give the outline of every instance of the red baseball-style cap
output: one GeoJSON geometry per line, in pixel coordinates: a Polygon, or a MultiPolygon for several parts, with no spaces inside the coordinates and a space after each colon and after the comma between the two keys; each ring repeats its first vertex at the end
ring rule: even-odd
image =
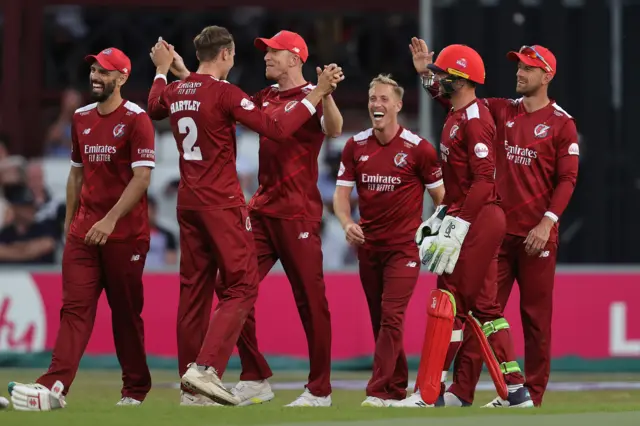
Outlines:
{"type": "Polygon", "coordinates": [[[113,47],[105,49],[96,55],[87,55],[84,60],[91,63],[96,62],[105,69],[111,71],[117,71],[127,75],[131,73],[131,61],[122,51],[113,47]]]}
{"type": "Polygon", "coordinates": [[[507,58],[512,61],[520,61],[527,65],[540,68],[553,75],[556,73],[556,58],[550,50],[540,45],[527,46],[525,45],[520,48],[518,52],[512,51],[507,53],[507,58]]]}
{"type": "Polygon", "coordinates": [[[298,55],[301,59],[305,63],[308,58],[308,48],[303,38],[298,34],[290,31],[282,30],[269,39],[265,38],[256,38],[254,42],[254,46],[263,51],[267,51],[267,47],[278,50],[286,50],[298,55]]]}

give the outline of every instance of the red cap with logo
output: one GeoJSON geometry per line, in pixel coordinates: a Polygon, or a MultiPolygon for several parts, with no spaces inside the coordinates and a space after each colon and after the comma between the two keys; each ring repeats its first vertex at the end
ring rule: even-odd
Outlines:
{"type": "Polygon", "coordinates": [[[277,50],[287,50],[299,56],[303,63],[308,59],[308,48],[303,38],[298,34],[290,31],[282,30],[269,39],[265,38],[257,38],[254,42],[255,47],[263,51],[266,51],[268,47],[277,50]]]}
{"type": "Polygon", "coordinates": [[[127,75],[131,73],[131,61],[121,50],[112,47],[103,50],[98,55],[89,55],[85,57],[85,61],[93,63],[96,62],[103,68],[109,71],[117,71],[127,75]]]}
{"type": "Polygon", "coordinates": [[[553,75],[556,73],[556,58],[550,50],[540,45],[526,46],[527,45],[521,47],[518,52],[512,51],[507,54],[507,59],[514,61],[520,61],[529,66],[540,68],[553,75]]]}

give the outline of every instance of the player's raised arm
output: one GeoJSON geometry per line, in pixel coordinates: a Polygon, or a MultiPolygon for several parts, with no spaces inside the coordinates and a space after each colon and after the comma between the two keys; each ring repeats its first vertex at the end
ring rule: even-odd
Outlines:
{"type": "Polygon", "coordinates": [[[273,140],[281,140],[290,136],[302,126],[310,117],[316,113],[316,107],[325,95],[329,94],[334,90],[334,86],[343,79],[342,71],[340,67],[324,71],[318,81],[318,85],[301,101],[288,111],[287,119],[280,121],[273,119],[258,109],[247,94],[234,85],[229,85],[223,100],[223,106],[236,121],[256,132],[273,140]]]}
{"type": "Polygon", "coordinates": [[[443,96],[439,89],[438,83],[434,79],[434,74],[428,69],[428,65],[433,63],[434,52],[430,52],[428,47],[425,41],[416,37],[413,37],[409,46],[412,56],[414,67],[419,75],[420,76],[423,88],[434,99],[447,110],[451,108],[451,103],[447,97],[443,96]]]}
{"type": "Polygon", "coordinates": [[[495,161],[493,144],[493,140],[495,136],[495,128],[493,123],[478,119],[470,119],[467,123],[465,130],[469,163],[472,175],[472,183],[467,194],[460,213],[459,218],[468,222],[472,222],[481,208],[489,197],[494,186],[495,172],[495,161]]]}
{"type": "Polygon", "coordinates": [[[151,119],[156,120],[161,120],[169,116],[169,109],[163,98],[165,88],[167,87],[167,76],[173,60],[173,47],[168,48],[160,39],[150,52],[150,56],[156,68],[156,75],[148,96],[148,114],[151,119]]]}
{"type": "MultiPolygon", "coordinates": [[[[332,95],[330,94],[323,97],[321,105],[319,108],[318,115],[320,119],[323,132],[329,137],[334,138],[341,135],[343,126],[343,118],[332,95]]],[[[316,69],[319,79],[322,71],[318,66],[316,69]]],[[[338,66],[335,64],[330,64],[329,66],[325,66],[325,69],[338,66]]]]}

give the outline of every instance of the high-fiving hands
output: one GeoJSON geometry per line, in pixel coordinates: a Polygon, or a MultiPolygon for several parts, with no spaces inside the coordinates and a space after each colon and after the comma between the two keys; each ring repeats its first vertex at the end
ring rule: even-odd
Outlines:
{"type": "Polygon", "coordinates": [[[433,62],[434,52],[430,52],[427,45],[425,41],[416,37],[412,37],[409,47],[412,54],[412,58],[415,69],[420,74],[428,73],[429,71],[426,67],[433,62]]]}

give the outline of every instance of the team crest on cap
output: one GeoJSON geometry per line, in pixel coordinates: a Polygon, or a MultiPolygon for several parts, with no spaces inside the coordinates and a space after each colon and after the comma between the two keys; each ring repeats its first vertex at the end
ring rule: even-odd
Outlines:
{"type": "Polygon", "coordinates": [[[457,125],[453,125],[450,131],[449,137],[451,138],[449,139],[454,139],[456,135],[458,130],[459,130],[459,126],[457,125]]]}
{"type": "Polygon", "coordinates": [[[125,125],[121,123],[117,125],[116,125],[113,130],[113,134],[115,138],[119,138],[123,136],[124,134],[125,125]]]}
{"type": "Polygon", "coordinates": [[[550,128],[550,126],[543,124],[539,124],[535,127],[534,132],[534,136],[537,138],[544,138],[548,135],[548,131],[550,128]]]}
{"type": "Polygon", "coordinates": [[[461,58],[456,61],[456,62],[460,67],[465,68],[467,67],[467,60],[465,58],[461,58]]]}
{"type": "Polygon", "coordinates": [[[287,103],[284,108],[285,112],[289,112],[298,102],[299,101],[291,101],[287,103]]]}
{"type": "Polygon", "coordinates": [[[408,154],[400,152],[401,153],[397,153],[394,158],[394,162],[397,167],[403,167],[408,164],[407,163],[406,159],[408,155],[408,154]]]}
{"type": "Polygon", "coordinates": [[[105,55],[110,55],[112,53],[112,49],[110,48],[103,50],[101,53],[105,55]]]}

